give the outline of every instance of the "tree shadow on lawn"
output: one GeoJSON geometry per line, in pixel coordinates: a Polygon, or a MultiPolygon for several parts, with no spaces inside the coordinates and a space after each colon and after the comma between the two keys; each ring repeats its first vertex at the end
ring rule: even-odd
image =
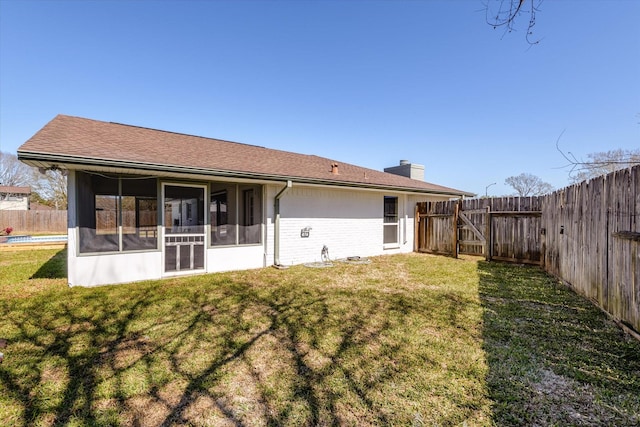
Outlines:
{"type": "Polygon", "coordinates": [[[460,301],[447,295],[432,300],[407,294],[304,286],[294,279],[281,283],[283,275],[274,270],[272,284],[256,285],[242,275],[215,275],[190,279],[87,289],[72,288],[62,299],[59,294],[43,294],[29,299],[3,302],[0,329],[8,332],[10,363],[0,367],[0,391],[4,394],[9,424],[162,425],[190,424],[225,425],[359,425],[412,424],[426,405],[446,405],[438,419],[442,425],[460,424],[478,409],[477,396],[458,401],[446,395],[447,391],[435,390],[433,401],[425,401],[432,371],[442,372],[441,363],[416,350],[425,344],[406,334],[409,323],[428,318],[437,303],[444,306],[447,313],[455,313],[460,301]]]}
{"type": "Polygon", "coordinates": [[[489,367],[487,379],[495,424],[503,425],[638,425],[640,418],[640,343],[627,336],[596,307],[586,299],[577,295],[538,268],[480,261],[479,266],[479,294],[484,307],[483,344],[489,367]]]}
{"type": "MultiPolygon", "coordinates": [[[[233,398],[233,393],[219,393],[212,390],[211,383],[212,376],[220,375],[229,366],[234,366],[234,371],[246,370],[246,374],[236,374],[233,378],[242,384],[242,388],[254,389],[247,394],[254,397],[253,403],[257,408],[258,417],[267,425],[282,425],[298,418],[304,425],[337,424],[335,403],[339,400],[331,397],[321,385],[339,371],[350,392],[358,396],[370,420],[376,423],[385,423],[388,416],[369,399],[367,386],[386,380],[394,373],[391,363],[364,381],[353,377],[353,373],[341,366],[341,359],[367,343],[378,339],[390,325],[383,323],[372,329],[369,321],[381,307],[377,305],[371,306],[343,321],[331,352],[317,351],[322,345],[318,342],[327,338],[316,332],[335,328],[327,325],[330,310],[325,297],[308,295],[300,299],[284,291],[281,296],[274,294],[266,298],[243,295],[244,303],[236,309],[235,317],[244,318],[243,313],[256,310],[257,306],[266,314],[257,330],[252,329],[246,339],[238,341],[238,337],[249,331],[242,328],[227,329],[225,333],[226,351],[198,375],[191,377],[177,404],[173,405],[161,425],[188,423],[190,419],[187,415],[190,406],[200,399],[209,398],[228,420],[237,425],[245,425],[241,420],[245,418],[233,398]],[[274,354],[273,360],[263,360],[256,347],[274,354]]],[[[172,358],[173,370],[188,378],[179,358],[172,358]]],[[[375,356],[385,357],[382,351],[375,356]]]]}

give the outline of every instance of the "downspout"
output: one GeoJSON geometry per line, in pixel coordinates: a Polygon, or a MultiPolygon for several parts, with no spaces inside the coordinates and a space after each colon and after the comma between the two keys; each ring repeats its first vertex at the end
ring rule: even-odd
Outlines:
{"type": "Polygon", "coordinates": [[[283,195],[292,187],[292,180],[287,180],[286,186],[280,190],[281,191],[275,196],[274,203],[274,265],[276,267],[281,267],[280,260],[280,200],[283,195]]]}

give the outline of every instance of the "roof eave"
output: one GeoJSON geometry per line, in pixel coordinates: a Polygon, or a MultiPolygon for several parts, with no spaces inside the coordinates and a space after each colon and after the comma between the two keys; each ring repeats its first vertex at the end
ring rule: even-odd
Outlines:
{"type": "Polygon", "coordinates": [[[460,191],[458,192],[412,187],[323,179],[284,175],[280,175],[216,169],[169,165],[152,163],[89,158],[76,156],[69,156],[46,153],[18,150],[17,154],[20,161],[33,166],[41,166],[45,164],[49,167],[64,165],[67,167],[80,168],[84,166],[130,169],[140,171],[174,173],[215,177],[221,177],[243,179],[255,179],[280,182],[290,180],[297,183],[356,188],[362,188],[387,191],[396,191],[424,195],[435,195],[453,197],[471,197],[476,194],[460,191]]]}

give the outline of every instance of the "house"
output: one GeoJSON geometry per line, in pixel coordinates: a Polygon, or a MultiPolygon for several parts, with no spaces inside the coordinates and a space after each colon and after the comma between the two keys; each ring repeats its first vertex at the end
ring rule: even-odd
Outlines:
{"type": "Polygon", "coordinates": [[[29,210],[29,200],[31,192],[30,187],[14,186],[0,186],[0,210],[29,210]]]}
{"type": "Polygon", "coordinates": [[[465,197],[473,194],[399,175],[373,170],[312,155],[299,154],[250,145],[134,126],[58,115],[18,149],[18,158],[30,166],[68,171],[68,280],[70,285],[89,286],[163,278],[177,275],[289,265],[320,261],[322,248],[327,245],[331,259],[353,256],[370,256],[413,251],[415,202],[465,197]]]}

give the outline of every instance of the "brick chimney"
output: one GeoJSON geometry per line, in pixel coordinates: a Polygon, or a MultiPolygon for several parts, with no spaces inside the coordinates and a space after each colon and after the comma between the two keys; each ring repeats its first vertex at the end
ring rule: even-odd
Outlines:
{"type": "Polygon", "coordinates": [[[339,173],[338,167],[338,163],[334,162],[332,163],[331,164],[331,173],[335,175],[338,175],[339,173]]]}

